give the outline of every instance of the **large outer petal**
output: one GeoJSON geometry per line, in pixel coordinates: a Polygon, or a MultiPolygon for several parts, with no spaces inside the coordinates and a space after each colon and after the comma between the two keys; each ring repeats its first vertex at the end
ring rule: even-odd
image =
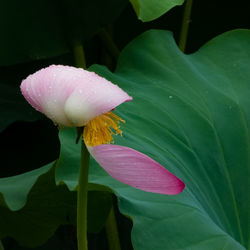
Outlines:
{"type": "Polygon", "coordinates": [[[132,97],[128,96],[129,95],[116,85],[103,78],[93,72],[84,71],[88,73],[88,74],[82,82],[73,92],[69,97],[66,102],[65,107],[65,112],[70,121],[72,121],[75,125],[80,126],[87,124],[88,121],[99,115],[107,112],[113,109],[117,106],[124,102],[132,100],[132,97]]]}
{"type": "Polygon", "coordinates": [[[121,182],[142,190],[155,193],[174,195],[179,193],[183,190],[185,186],[183,182],[178,178],[171,173],[158,163],[144,154],[130,148],[123,146],[108,144],[92,147],[88,147],[89,152],[93,157],[106,172],[114,178],[121,182]]]}
{"type": "Polygon", "coordinates": [[[82,69],[68,66],[58,65],[51,65],[51,66],[40,70],[29,76],[22,82],[21,87],[22,93],[28,102],[37,110],[43,113],[56,123],[66,126],[83,126],[91,119],[101,114],[109,111],[125,101],[133,99],[117,86],[105,79],[92,72],[87,71],[82,69]]]}

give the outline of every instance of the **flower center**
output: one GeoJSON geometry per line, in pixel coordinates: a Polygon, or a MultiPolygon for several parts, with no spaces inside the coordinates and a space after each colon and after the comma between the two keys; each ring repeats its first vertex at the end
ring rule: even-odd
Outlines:
{"type": "Polygon", "coordinates": [[[95,118],[88,122],[86,126],[84,127],[84,131],[83,135],[85,143],[89,146],[96,146],[101,144],[105,144],[109,143],[113,141],[112,135],[116,135],[118,134],[122,135],[122,132],[119,127],[119,123],[121,122],[125,123],[125,121],[123,120],[118,116],[111,112],[107,112],[107,113],[101,115],[95,118]]]}

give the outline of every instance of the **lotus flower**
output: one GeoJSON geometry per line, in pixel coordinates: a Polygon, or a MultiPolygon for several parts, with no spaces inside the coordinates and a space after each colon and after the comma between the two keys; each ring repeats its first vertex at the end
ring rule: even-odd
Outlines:
{"type": "Polygon", "coordinates": [[[116,85],[92,72],[69,66],[54,65],[40,70],[26,78],[21,85],[21,90],[23,95],[32,107],[44,114],[55,123],[62,126],[67,126],[84,127],[83,139],[91,155],[109,175],[121,182],[142,190],[150,192],[173,195],[181,192],[184,188],[184,183],[162,166],[147,156],[133,149],[127,147],[111,144],[113,134],[121,134],[119,123],[124,121],[112,112],[116,107],[124,102],[132,100],[130,96],[116,85]]]}

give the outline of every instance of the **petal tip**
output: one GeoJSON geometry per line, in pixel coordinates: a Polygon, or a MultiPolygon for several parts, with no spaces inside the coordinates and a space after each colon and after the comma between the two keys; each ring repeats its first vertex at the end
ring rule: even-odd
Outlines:
{"type": "Polygon", "coordinates": [[[177,182],[174,188],[173,186],[173,191],[172,189],[170,193],[168,189],[167,192],[164,194],[171,195],[177,195],[181,193],[182,193],[185,188],[185,183],[177,177],[176,177],[178,184],[177,182]]]}
{"type": "Polygon", "coordinates": [[[133,97],[129,96],[128,97],[125,101],[125,102],[129,102],[129,101],[133,100],[133,97]]]}

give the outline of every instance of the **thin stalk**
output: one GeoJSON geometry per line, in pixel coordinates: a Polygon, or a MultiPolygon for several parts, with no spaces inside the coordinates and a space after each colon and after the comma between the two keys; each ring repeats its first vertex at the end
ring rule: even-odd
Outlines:
{"type": "Polygon", "coordinates": [[[80,168],[80,172],[78,184],[77,201],[77,234],[78,246],[78,250],[86,250],[88,249],[87,236],[87,204],[88,184],[88,180],[89,158],[89,153],[83,141],[81,143],[81,155],[80,168]]]}
{"type": "Polygon", "coordinates": [[[118,230],[116,220],[114,209],[114,207],[112,206],[108,217],[106,223],[105,227],[106,235],[108,240],[109,250],[121,250],[121,248],[120,243],[118,230]]]}
{"type": "Polygon", "coordinates": [[[189,25],[191,21],[190,17],[191,17],[192,4],[193,0],[186,0],[184,11],[182,25],[180,34],[179,47],[183,52],[185,52],[187,40],[188,35],[189,25]]]}
{"type": "MultiPolygon", "coordinates": [[[[89,153],[82,139],[81,142],[81,150],[80,171],[78,183],[77,200],[77,232],[78,250],[88,250],[87,235],[87,203],[88,185],[88,181],[89,159],[89,153]]],[[[86,63],[84,50],[80,40],[73,40],[73,52],[76,66],[81,68],[86,69],[86,63]]],[[[77,143],[82,134],[82,129],[78,127],[78,137],[76,140],[77,143]]]]}
{"type": "Polygon", "coordinates": [[[4,250],[4,247],[1,240],[0,241],[0,250],[4,250]]]}
{"type": "Polygon", "coordinates": [[[75,61],[75,65],[80,68],[86,69],[86,63],[84,50],[82,44],[80,40],[74,40],[73,43],[73,52],[75,61]]]}

